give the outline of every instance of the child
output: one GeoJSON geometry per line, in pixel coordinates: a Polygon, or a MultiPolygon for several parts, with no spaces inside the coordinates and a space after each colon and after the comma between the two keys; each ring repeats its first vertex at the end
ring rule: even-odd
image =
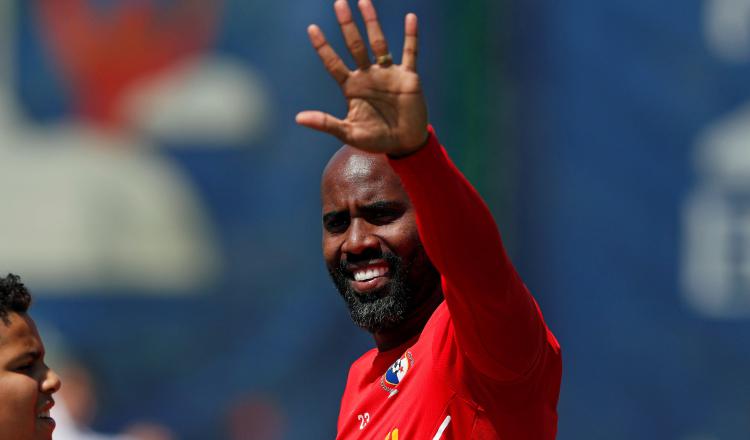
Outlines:
{"type": "Polygon", "coordinates": [[[0,277],[0,439],[27,440],[50,440],[56,423],[48,414],[54,403],[52,395],[62,386],[59,377],[44,362],[45,350],[33,320],[27,313],[31,300],[30,294],[17,276],[10,274],[6,277],[0,277]]]}

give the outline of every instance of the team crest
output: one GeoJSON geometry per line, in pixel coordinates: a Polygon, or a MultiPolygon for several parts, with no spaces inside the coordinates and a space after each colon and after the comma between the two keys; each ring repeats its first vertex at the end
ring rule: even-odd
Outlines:
{"type": "Polygon", "coordinates": [[[408,372],[414,365],[414,360],[411,352],[408,351],[393,363],[382,377],[381,380],[381,387],[385,390],[389,392],[389,398],[397,393],[396,387],[401,383],[402,383],[408,372]]]}

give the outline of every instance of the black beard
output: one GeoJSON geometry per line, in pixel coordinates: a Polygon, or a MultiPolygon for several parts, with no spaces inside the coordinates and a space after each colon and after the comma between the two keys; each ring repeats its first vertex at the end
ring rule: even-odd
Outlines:
{"type": "Polygon", "coordinates": [[[407,283],[408,275],[412,267],[412,261],[405,263],[402,258],[392,253],[378,253],[378,255],[363,255],[358,260],[367,260],[375,258],[382,258],[388,263],[390,280],[387,285],[375,291],[364,294],[357,293],[351,285],[351,280],[347,275],[346,264],[351,261],[341,261],[337,267],[327,267],[335,285],[347,304],[352,319],[356,325],[372,333],[394,328],[403,322],[414,307],[414,292],[407,283]]]}

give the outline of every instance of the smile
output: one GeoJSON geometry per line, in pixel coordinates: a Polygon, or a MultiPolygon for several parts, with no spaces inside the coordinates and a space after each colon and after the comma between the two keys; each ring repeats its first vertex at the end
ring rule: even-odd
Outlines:
{"type": "Polygon", "coordinates": [[[378,277],[382,277],[388,273],[388,268],[384,266],[377,267],[370,267],[359,269],[353,272],[353,277],[355,281],[368,281],[378,277]]]}
{"type": "Polygon", "coordinates": [[[370,262],[364,265],[350,266],[348,269],[351,281],[351,287],[358,293],[363,294],[375,291],[382,288],[388,283],[390,270],[388,264],[381,260],[376,262],[370,262]]]}

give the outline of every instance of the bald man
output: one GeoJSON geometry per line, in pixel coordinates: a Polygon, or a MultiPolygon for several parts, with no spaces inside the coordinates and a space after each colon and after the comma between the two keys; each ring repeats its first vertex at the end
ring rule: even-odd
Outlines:
{"type": "Polygon", "coordinates": [[[330,46],[316,25],[308,27],[310,40],[347,99],[350,108],[344,120],[318,111],[304,111],[296,116],[299,124],[334,135],[347,144],[332,157],[324,172],[321,185],[324,257],[329,271],[356,324],[372,333],[376,346],[351,365],[338,420],[338,439],[553,439],[556,434],[561,367],[560,346],[546,326],[540,310],[508,259],[492,216],[479,195],[449,159],[427,122],[426,106],[416,69],[417,21],[413,14],[406,15],[406,34],[401,65],[394,65],[370,0],[359,3],[376,63],[372,64],[346,0],[339,0],[333,5],[348,47],[358,67],[350,71],[330,46]]]}

